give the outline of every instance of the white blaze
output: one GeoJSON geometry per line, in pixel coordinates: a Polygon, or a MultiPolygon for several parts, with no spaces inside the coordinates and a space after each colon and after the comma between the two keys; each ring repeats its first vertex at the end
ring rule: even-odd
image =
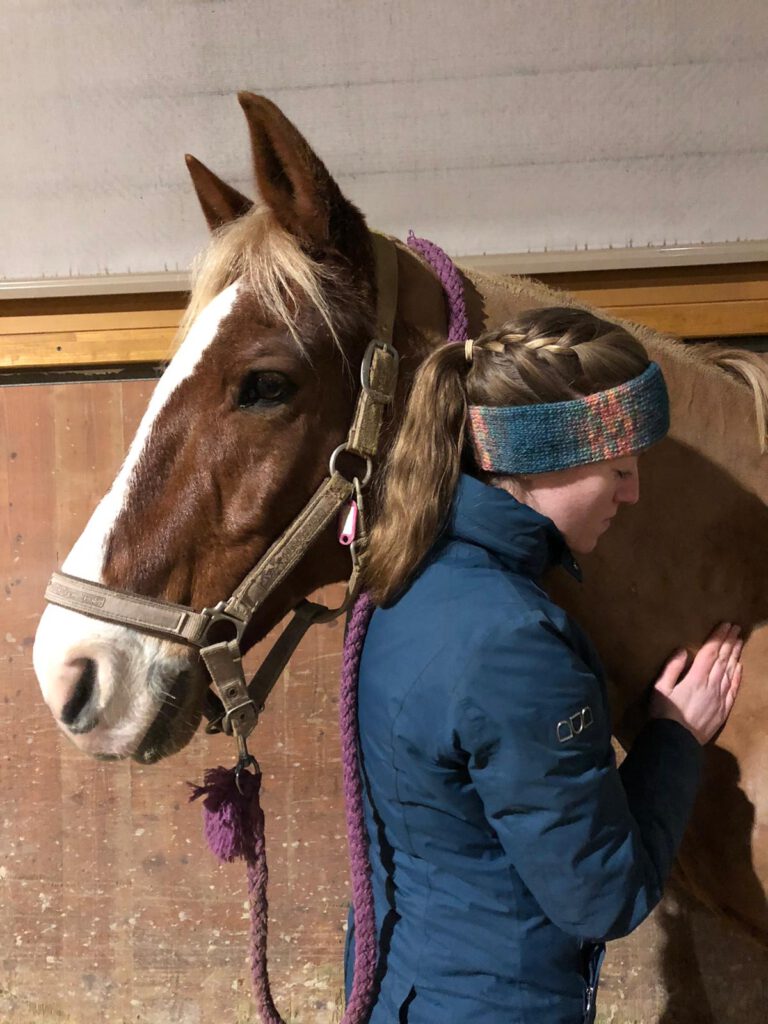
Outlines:
{"type": "MultiPolygon", "coordinates": [[[[125,755],[136,749],[160,707],[163,678],[174,675],[174,666],[168,663],[168,647],[153,637],[49,604],[38,626],[33,653],[34,666],[44,698],[58,720],[80,676],[85,657],[96,661],[98,672],[98,726],[76,739],[78,746],[90,753],[125,755]]],[[[99,504],[62,566],[64,572],[97,582],[102,581],[106,543],[128,495],[132,474],[149,440],[154,423],[174,392],[192,373],[217,334],[222,321],[232,310],[238,293],[237,281],[214,298],[195,320],[183,342],[156,387],[123,464],[110,490],[99,504]]]]}
{"type": "Polygon", "coordinates": [[[237,295],[238,284],[234,283],[212,300],[195,320],[182,344],[157,384],[122,466],[109,491],[96,508],[84,531],[63,563],[62,571],[101,583],[106,542],[125,502],[131,475],[143,452],[155,421],[178,386],[191,375],[202,356],[216,336],[221,322],[231,311],[237,295]]]}

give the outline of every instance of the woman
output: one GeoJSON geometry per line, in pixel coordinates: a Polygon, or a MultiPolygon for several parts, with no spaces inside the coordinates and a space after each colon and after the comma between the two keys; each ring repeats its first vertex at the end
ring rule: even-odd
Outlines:
{"type": "Polygon", "coordinates": [[[569,1024],[594,1020],[594,998],[605,942],[634,930],[658,902],[696,794],[702,746],[726,720],[740,684],[739,627],[721,624],[688,666],[684,650],[672,656],[653,689],[649,719],[619,770],[615,767],[604,673],[587,636],[541,589],[541,576],[553,567],[581,576],[573,556],[591,552],[622,505],[638,501],[638,455],[667,433],[669,404],[661,371],[627,332],[582,310],[553,308],[528,311],[496,332],[434,352],[420,369],[387,467],[380,511],[369,549],[368,585],[377,604],[364,645],[359,678],[359,724],[379,940],[378,985],[370,1022],[424,1024],[569,1024]]]}

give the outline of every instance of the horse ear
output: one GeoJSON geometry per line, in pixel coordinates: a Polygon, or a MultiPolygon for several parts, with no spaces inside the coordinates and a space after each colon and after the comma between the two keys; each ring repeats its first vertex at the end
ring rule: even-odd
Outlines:
{"type": "Polygon", "coordinates": [[[206,220],[211,231],[241,216],[250,210],[253,202],[219,178],[201,162],[191,155],[186,153],[185,159],[192,181],[206,220]]]}
{"type": "Polygon", "coordinates": [[[301,134],[275,104],[263,97],[242,91],[238,96],[249,126],[256,179],[262,197],[283,227],[305,244],[321,248],[331,245],[342,250],[348,247],[350,231],[355,228],[355,235],[365,230],[362,215],[343,195],[325,166],[301,134]]]}

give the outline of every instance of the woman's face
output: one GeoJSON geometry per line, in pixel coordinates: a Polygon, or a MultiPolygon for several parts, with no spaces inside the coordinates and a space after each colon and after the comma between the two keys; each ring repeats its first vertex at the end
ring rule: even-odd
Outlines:
{"type": "Polygon", "coordinates": [[[573,554],[586,554],[593,551],[599,539],[607,531],[621,504],[635,504],[639,497],[638,456],[629,456],[621,458],[510,480],[508,489],[517,498],[551,519],[563,534],[573,554]]]}

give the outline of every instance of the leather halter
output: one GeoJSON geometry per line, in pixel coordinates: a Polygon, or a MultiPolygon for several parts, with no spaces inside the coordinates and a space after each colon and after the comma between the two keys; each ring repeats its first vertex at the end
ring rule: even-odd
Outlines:
{"type": "Polygon", "coordinates": [[[44,594],[47,601],[85,615],[123,625],[166,639],[199,648],[217,695],[209,690],[206,696],[207,731],[232,733],[238,741],[241,768],[251,762],[245,742],[255,726],[266,699],[309,625],[334,619],[350,606],[360,586],[361,556],[365,541],[362,516],[362,493],[371,478],[372,460],[377,453],[384,410],[394,399],[399,359],[392,343],[398,288],[397,252],[390,238],[371,232],[376,266],[377,306],[376,334],[367,347],[361,369],[361,389],[347,439],[331,456],[328,475],[301,512],[271,546],[228,599],[199,612],[188,607],[112,589],[100,584],[55,571],[44,594]],[[351,549],[353,567],[343,604],[333,610],[303,599],[294,610],[294,614],[249,684],[245,685],[240,648],[245,629],[266,600],[287,577],[345,504],[354,500],[358,507],[358,532],[351,549]],[[358,477],[347,478],[335,466],[342,450],[365,461],[366,469],[362,482],[358,477]]]}

